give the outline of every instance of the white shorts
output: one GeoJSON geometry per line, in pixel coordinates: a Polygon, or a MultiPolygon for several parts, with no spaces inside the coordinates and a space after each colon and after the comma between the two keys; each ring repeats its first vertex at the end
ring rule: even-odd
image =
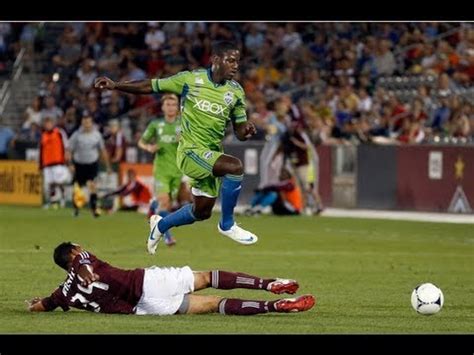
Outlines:
{"type": "Polygon", "coordinates": [[[69,169],[64,165],[54,165],[56,166],[45,167],[43,170],[44,183],[46,186],[53,183],[58,184],[64,184],[69,183],[71,179],[71,175],[69,169]]]}
{"type": "Polygon", "coordinates": [[[190,267],[186,266],[181,268],[162,268],[154,266],[145,269],[143,285],[143,293],[136,307],[135,314],[140,315],[172,315],[176,313],[180,307],[183,301],[184,295],[194,291],[194,275],[190,267]]]}

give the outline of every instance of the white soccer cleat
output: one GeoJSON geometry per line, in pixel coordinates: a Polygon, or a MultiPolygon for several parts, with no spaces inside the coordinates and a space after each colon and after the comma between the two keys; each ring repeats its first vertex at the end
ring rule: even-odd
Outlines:
{"type": "Polygon", "coordinates": [[[158,228],[158,224],[162,217],[158,215],[152,215],[149,220],[150,229],[150,233],[147,242],[147,247],[149,254],[155,255],[154,254],[156,253],[157,246],[162,237],[162,233],[160,232],[158,228]]]}
{"type": "Polygon", "coordinates": [[[218,226],[218,231],[222,234],[241,244],[248,245],[256,243],[258,239],[258,237],[252,233],[248,231],[247,231],[240,227],[235,223],[234,224],[230,229],[225,231],[221,229],[219,223],[218,226]]]}

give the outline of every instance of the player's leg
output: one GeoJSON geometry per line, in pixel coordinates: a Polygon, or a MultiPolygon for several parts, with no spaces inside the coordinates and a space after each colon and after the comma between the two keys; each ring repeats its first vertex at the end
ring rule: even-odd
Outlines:
{"type": "Polygon", "coordinates": [[[53,176],[52,175],[52,168],[50,167],[46,167],[44,168],[43,169],[43,178],[44,186],[43,184],[44,192],[44,203],[45,201],[43,208],[47,209],[50,205],[51,199],[51,194],[52,188],[51,188],[53,176]]]}
{"type": "Polygon", "coordinates": [[[87,186],[89,190],[90,194],[90,198],[89,203],[90,208],[94,217],[98,217],[100,216],[99,212],[97,208],[97,194],[96,179],[98,175],[99,166],[98,162],[86,165],[86,172],[87,186]]]}
{"type": "Polygon", "coordinates": [[[274,312],[281,313],[306,311],[312,308],[315,303],[315,298],[311,295],[306,295],[295,298],[270,301],[254,300],[247,300],[231,298],[224,298],[216,296],[209,296],[190,294],[185,295],[177,314],[193,314],[220,313],[224,315],[253,315],[274,312]]]}
{"type": "Polygon", "coordinates": [[[226,290],[240,288],[249,289],[262,290],[278,294],[284,293],[293,294],[298,290],[299,285],[296,280],[279,278],[271,278],[267,279],[239,272],[231,272],[219,270],[214,270],[212,271],[194,271],[194,290],[196,291],[211,287],[217,289],[224,289],[226,290]]]}
{"type": "Polygon", "coordinates": [[[74,216],[78,216],[80,208],[85,204],[85,196],[83,190],[82,192],[82,187],[86,185],[87,181],[87,166],[83,164],[74,163],[74,176],[73,199],[72,197],[74,212],[74,216]]]}
{"type": "Polygon", "coordinates": [[[225,231],[230,229],[234,224],[233,212],[236,205],[240,193],[243,176],[243,167],[242,163],[239,159],[229,155],[223,154],[218,158],[213,167],[213,175],[217,177],[222,177],[222,187],[221,191],[222,205],[222,213],[221,220],[219,224],[221,229],[225,231]]]}
{"type": "Polygon", "coordinates": [[[89,205],[92,213],[95,218],[99,217],[100,215],[97,208],[97,189],[96,185],[95,180],[88,180],[87,182],[87,186],[90,193],[89,205]]]}
{"type": "MultiPolygon", "coordinates": [[[[179,175],[171,176],[166,183],[169,189],[169,193],[167,194],[168,198],[168,203],[167,208],[161,216],[166,217],[172,211],[173,205],[173,201],[176,201],[178,198],[179,191],[182,184],[182,176],[180,173],[179,175]]],[[[165,243],[169,246],[176,245],[176,240],[171,234],[169,229],[164,235],[165,239],[165,243]]]]}
{"type": "Polygon", "coordinates": [[[65,207],[65,195],[64,190],[65,192],[64,186],[69,182],[70,178],[70,176],[68,168],[64,165],[59,165],[54,167],[54,181],[56,185],[55,188],[58,193],[57,200],[59,203],[60,207],[65,207]]]}
{"type": "Polygon", "coordinates": [[[187,203],[192,203],[192,200],[193,201],[189,183],[189,178],[185,176],[184,175],[181,179],[178,191],[177,200],[178,206],[181,206],[187,203]]]}
{"type": "Polygon", "coordinates": [[[222,205],[221,219],[218,225],[218,229],[220,233],[242,244],[254,244],[258,239],[256,235],[239,227],[234,220],[234,209],[237,204],[242,185],[243,173],[243,167],[242,163],[239,159],[222,153],[213,165],[213,175],[217,177],[222,177],[221,201],[222,205]]]}
{"type": "MultiPolygon", "coordinates": [[[[154,214],[157,214],[163,218],[169,214],[171,210],[171,205],[172,197],[171,199],[172,187],[172,178],[163,174],[159,174],[155,173],[155,184],[156,204],[154,214]]],[[[165,241],[167,245],[173,245],[171,232],[168,230],[163,233],[165,241]]]]}
{"type": "MultiPolygon", "coordinates": [[[[163,192],[161,192],[157,194],[157,201],[158,207],[156,213],[163,218],[170,214],[171,206],[171,197],[169,193],[163,192]]],[[[167,245],[171,245],[175,244],[174,238],[172,237],[170,229],[163,233],[164,239],[167,245]]]]}
{"type": "Polygon", "coordinates": [[[265,192],[261,192],[259,203],[254,206],[252,203],[251,214],[260,213],[262,212],[262,210],[269,206],[270,206],[276,201],[278,197],[278,193],[275,191],[269,191],[265,192]]]}
{"type": "Polygon", "coordinates": [[[212,164],[221,153],[210,151],[206,151],[202,150],[188,150],[185,153],[178,151],[178,165],[182,173],[191,178],[192,193],[194,200],[192,204],[186,204],[176,211],[171,213],[164,218],[160,216],[155,215],[150,218],[150,225],[151,231],[148,238],[147,246],[149,254],[155,254],[158,242],[163,234],[171,228],[184,225],[191,224],[197,221],[208,219],[211,215],[212,211],[217,195],[217,189],[218,183],[212,175],[212,164]],[[204,156],[199,157],[198,152],[204,156]]]}
{"type": "Polygon", "coordinates": [[[162,235],[170,229],[174,227],[191,224],[197,221],[208,219],[211,215],[213,207],[215,203],[215,198],[211,198],[203,196],[194,196],[194,200],[193,204],[187,204],[176,211],[169,214],[164,218],[158,215],[155,215],[150,218],[150,228],[151,230],[148,238],[147,247],[149,254],[155,254],[158,243],[162,235]]]}

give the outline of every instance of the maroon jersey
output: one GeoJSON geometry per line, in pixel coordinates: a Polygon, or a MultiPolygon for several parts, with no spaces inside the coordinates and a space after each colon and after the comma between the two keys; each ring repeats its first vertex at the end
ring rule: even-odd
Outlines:
{"type": "Polygon", "coordinates": [[[65,281],[48,297],[44,298],[42,302],[46,311],[51,311],[60,306],[65,312],[71,307],[95,312],[108,313],[123,313],[127,314],[134,313],[134,308],[138,302],[142,294],[143,281],[144,277],[144,269],[125,270],[114,267],[98,259],[93,255],[85,251],[75,257],[71,268],[65,281]],[[99,275],[99,280],[92,283],[87,287],[82,286],[77,272],[80,266],[85,264],[90,265],[95,273],[99,275]]]}

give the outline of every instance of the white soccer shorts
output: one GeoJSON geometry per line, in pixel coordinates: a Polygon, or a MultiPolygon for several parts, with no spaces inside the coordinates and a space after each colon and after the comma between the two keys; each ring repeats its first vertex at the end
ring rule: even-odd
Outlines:
{"type": "Polygon", "coordinates": [[[69,169],[64,165],[54,165],[56,166],[45,167],[43,170],[44,184],[47,186],[52,183],[59,184],[64,184],[69,183],[71,179],[71,175],[69,169]]]}
{"type": "Polygon", "coordinates": [[[162,268],[155,266],[145,269],[143,285],[143,293],[136,307],[135,315],[172,315],[176,313],[180,307],[183,301],[184,295],[194,291],[194,276],[191,268],[187,266],[180,268],[162,268]]]}

